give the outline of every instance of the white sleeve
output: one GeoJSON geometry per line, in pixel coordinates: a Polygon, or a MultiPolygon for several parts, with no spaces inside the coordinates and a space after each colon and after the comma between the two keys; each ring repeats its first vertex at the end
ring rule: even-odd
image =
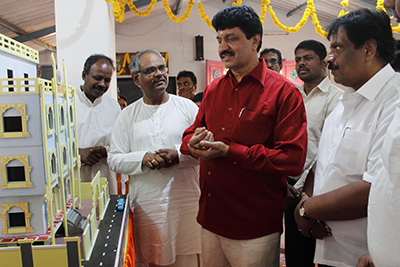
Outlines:
{"type": "MultiPolygon", "coordinates": [[[[181,143],[175,145],[175,149],[178,151],[179,163],[179,168],[185,168],[199,165],[199,159],[193,157],[189,155],[185,155],[180,152],[181,143]]],[[[195,120],[198,111],[198,107],[197,106],[194,102],[191,102],[186,105],[186,111],[188,123],[187,128],[191,126],[195,120]]],[[[183,136],[183,131],[182,134],[183,136]]]]}
{"type": "Polygon", "coordinates": [[[122,113],[117,119],[113,130],[111,139],[110,150],[108,154],[108,163],[111,170],[118,173],[130,175],[135,175],[142,174],[149,171],[149,167],[142,166],[142,160],[144,156],[148,151],[130,151],[129,131],[126,126],[130,123],[125,123],[124,118],[126,113],[122,113]]]}

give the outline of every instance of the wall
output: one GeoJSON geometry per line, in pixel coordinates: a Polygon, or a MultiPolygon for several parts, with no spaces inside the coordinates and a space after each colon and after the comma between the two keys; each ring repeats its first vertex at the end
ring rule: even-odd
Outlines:
{"type": "MultiPolygon", "coordinates": [[[[179,71],[183,69],[190,70],[194,72],[198,78],[198,91],[203,91],[206,85],[206,61],[195,61],[195,36],[200,35],[204,36],[204,58],[212,60],[220,60],[217,51],[216,33],[208,27],[200,17],[196,4],[192,9],[192,13],[187,20],[181,23],[176,23],[170,20],[164,11],[158,14],[154,11],[147,17],[139,19],[127,19],[122,23],[116,23],[116,52],[134,52],[149,48],[152,48],[164,52],[169,51],[169,70],[170,75],[176,76],[179,71]]],[[[264,25],[263,48],[270,47],[278,48],[282,53],[283,58],[287,60],[294,60],[294,49],[299,42],[306,39],[315,39],[322,42],[329,48],[329,42],[324,38],[315,32],[314,26],[309,18],[305,26],[296,33],[291,33],[287,35],[282,35],[283,31],[273,24],[271,17],[267,13],[264,25]],[[272,32],[281,35],[268,35],[272,32]]],[[[206,13],[211,19],[219,10],[228,6],[228,3],[222,3],[222,1],[210,1],[203,4],[206,13]]],[[[287,26],[295,26],[300,19],[304,11],[301,11],[291,17],[286,18],[286,14],[275,11],[279,19],[287,26]]],[[[259,15],[261,12],[261,4],[246,0],[246,4],[253,7],[259,15]]],[[[179,16],[181,16],[186,8],[186,5],[184,5],[179,16]]],[[[159,5],[163,3],[156,3],[159,5]]]]}

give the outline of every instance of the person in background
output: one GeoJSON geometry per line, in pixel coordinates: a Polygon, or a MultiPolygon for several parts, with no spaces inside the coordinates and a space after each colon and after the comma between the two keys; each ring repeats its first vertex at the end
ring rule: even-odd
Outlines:
{"type": "Polygon", "coordinates": [[[109,190],[110,194],[117,194],[117,184],[115,174],[108,167],[107,160],[112,131],[114,123],[120,112],[120,108],[116,100],[105,94],[108,91],[114,70],[113,61],[105,55],[95,54],[86,59],[82,73],[82,77],[84,84],[77,91],[76,103],[78,146],[82,164],[80,177],[83,182],[90,182],[99,170],[101,173],[101,177],[106,177],[109,185],[109,190]]]}
{"type": "Polygon", "coordinates": [[[283,208],[286,200],[286,175],[299,175],[302,171],[306,155],[307,141],[305,110],[301,94],[295,86],[281,75],[267,68],[266,64],[258,56],[262,41],[262,25],[259,17],[250,6],[232,6],[219,11],[211,22],[217,33],[218,53],[225,67],[230,69],[225,76],[215,79],[205,90],[204,97],[194,123],[183,134],[181,152],[200,159],[200,179],[201,191],[199,211],[197,219],[202,226],[202,244],[203,266],[211,267],[232,266],[279,266],[280,238],[282,227],[283,208]]]}
{"type": "Polygon", "coordinates": [[[118,102],[121,108],[122,111],[127,105],[127,99],[122,95],[120,95],[118,99],[118,102]]]}
{"type": "Polygon", "coordinates": [[[193,99],[194,96],[197,89],[197,79],[194,73],[190,71],[183,70],[178,73],[177,78],[177,83],[178,95],[189,99],[193,99]]]}
{"type": "Polygon", "coordinates": [[[192,124],[199,108],[190,100],[173,95],[169,95],[166,91],[168,83],[168,71],[163,57],[156,50],[144,50],[135,55],[131,61],[130,66],[132,77],[136,85],[140,87],[143,93],[143,97],[126,107],[116,121],[112,136],[109,162],[111,169],[117,172],[130,175],[129,192],[130,205],[133,217],[135,252],[138,267],[145,266],[199,267],[199,254],[201,253],[200,226],[195,220],[198,209],[198,199],[200,194],[198,160],[180,153],[181,137],[184,130],[192,124]]]}
{"type": "Polygon", "coordinates": [[[202,101],[203,97],[203,92],[201,92],[197,94],[192,98],[193,103],[194,101],[195,103],[198,107],[199,107],[202,101]]]}
{"type": "Polygon", "coordinates": [[[282,57],[281,53],[278,49],[272,48],[266,48],[260,53],[260,57],[264,58],[264,60],[268,68],[277,72],[280,73],[280,72],[282,68],[282,57]]]}
{"type": "Polygon", "coordinates": [[[298,44],[295,50],[295,54],[296,70],[299,77],[304,83],[299,89],[302,94],[306,109],[307,122],[308,142],[307,158],[301,175],[297,177],[292,177],[288,176],[288,197],[285,210],[285,252],[286,264],[288,267],[297,266],[309,266],[314,267],[315,238],[306,238],[298,231],[296,223],[294,219],[294,211],[303,190],[304,181],[308,175],[313,175],[312,169],[315,165],[319,139],[326,118],[338,104],[343,91],[331,83],[329,79],[326,75],[326,68],[327,64],[324,60],[327,54],[326,48],[322,43],[315,40],[304,40],[298,44]]]}
{"type": "Polygon", "coordinates": [[[316,165],[315,178],[307,177],[301,200],[295,209],[295,218],[299,229],[303,235],[317,238],[314,262],[321,266],[355,266],[361,255],[367,253],[367,213],[368,197],[371,185],[382,177],[375,176],[379,170],[382,145],[395,112],[400,105],[398,76],[391,67],[389,63],[394,53],[394,40],[388,15],[383,10],[375,11],[362,8],[334,20],[328,27],[328,38],[330,42],[330,51],[326,59],[335,81],[347,87],[339,103],[325,121],[320,140],[316,165]]]}
{"type": "MultiPolygon", "coordinates": [[[[357,267],[367,267],[380,266],[391,267],[400,266],[400,242],[400,234],[397,230],[400,217],[398,211],[400,208],[400,171],[399,167],[400,157],[400,109],[397,107],[393,120],[388,128],[386,136],[382,146],[382,154],[380,157],[381,163],[379,171],[376,174],[377,179],[371,185],[368,203],[368,247],[369,253],[362,256],[359,260],[357,267]]],[[[384,0],[384,7],[388,9],[392,9],[395,17],[397,18],[397,22],[400,22],[400,0],[384,0]]],[[[400,84],[399,74],[397,74],[397,85],[400,84]]],[[[396,49],[399,50],[399,41],[397,40],[397,45],[396,49]]],[[[397,60],[399,57],[399,51],[397,51],[397,60]]]]}

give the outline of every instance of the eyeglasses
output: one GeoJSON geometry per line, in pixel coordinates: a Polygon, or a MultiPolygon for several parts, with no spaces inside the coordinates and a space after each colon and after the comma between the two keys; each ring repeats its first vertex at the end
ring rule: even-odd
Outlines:
{"type": "Polygon", "coordinates": [[[273,65],[278,63],[279,62],[275,59],[273,59],[269,61],[265,59],[264,59],[266,64],[268,65],[269,64],[273,65]]]}
{"type": "Polygon", "coordinates": [[[144,70],[140,70],[136,72],[138,73],[142,73],[148,76],[151,76],[156,74],[156,73],[158,69],[161,74],[164,74],[168,72],[168,68],[164,65],[161,65],[157,67],[151,67],[144,70]]]}

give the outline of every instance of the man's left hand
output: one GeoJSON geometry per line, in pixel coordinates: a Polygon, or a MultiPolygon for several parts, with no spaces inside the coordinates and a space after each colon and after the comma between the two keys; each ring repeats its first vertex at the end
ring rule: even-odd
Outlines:
{"type": "Polygon", "coordinates": [[[201,149],[197,149],[189,144],[188,143],[188,147],[192,155],[201,159],[205,160],[209,160],[217,158],[226,157],[227,154],[229,149],[229,145],[227,145],[224,143],[220,141],[213,141],[215,142],[207,141],[201,141],[199,145],[203,148],[201,149]]]}
{"type": "Polygon", "coordinates": [[[370,254],[366,254],[362,256],[361,256],[356,267],[373,267],[375,266],[372,261],[372,257],[371,259],[370,254]]]}
{"type": "Polygon", "coordinates": [[[167,168],[179,163],[178,153],[177,150],[173,149],[160,149],[154,152],[164,159],[165,165],[166,166],[163,166],[167,168]]]}

